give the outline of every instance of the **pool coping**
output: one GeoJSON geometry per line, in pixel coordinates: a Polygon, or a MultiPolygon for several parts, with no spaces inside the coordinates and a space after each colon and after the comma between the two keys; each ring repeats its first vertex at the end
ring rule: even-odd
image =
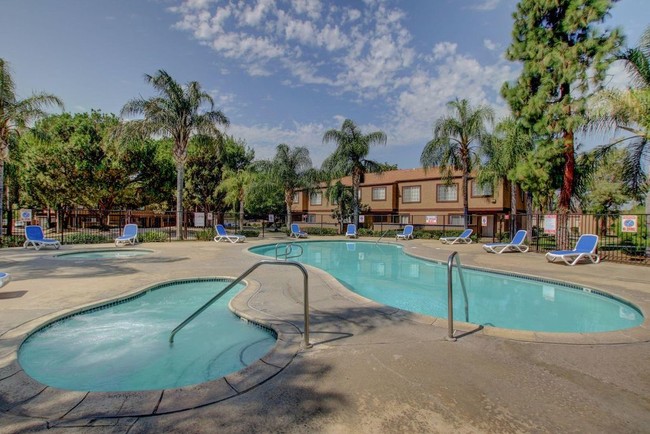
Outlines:
{"type": "MultiPolygon", "coordinates": [[[[0,411],[17,416],[44,419],[48,428],[74,420],[83,420],[155,416],[199,408],[238,396],[262,384],[281,372],[302,349],[302,334],[299,328],[289,322],[276,319],[263,320],[257,317],[258,312],[248,307],[248,300],[259,291],[260,283],[254,280],[243,281],[247,285],[230,301],[229,308],[242,319],[272,330],[277,336],[276,343],[269,352],[249,366],[220,378],[199,384],[176,388],[146,391],[102,392],[72,391],[44,385],[24,372],[17,359],[18,350],[23,341],[41,328],[75,314],[135,297],[163,284],[171,284],[195,279],[182,278],[161,282],[138,289],[119,297],[102,300],[46,315],[22,324],[6,333],[3,337],[20,339],[14,351],[0,360],[0,411]]],[[[195,280],[236,279],[230,276],[199,277],[195,280]]]]}

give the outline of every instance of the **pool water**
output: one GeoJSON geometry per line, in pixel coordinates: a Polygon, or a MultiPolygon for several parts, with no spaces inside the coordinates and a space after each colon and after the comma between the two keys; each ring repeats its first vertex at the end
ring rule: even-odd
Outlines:
{"type": "Polygon", "coordinates": [[[245,322],[233,314],[227,307],[229,301],[243,286],[238,284],[177,334],[172,346],[169,342],[170,333],[181,322],[227,285],[231,281],[213,279],[178,282],[163,285],[126,301],[74,315],[56,322],[32,334],[19,349],[19,363],[27,374],[44,384],[68,390],[89,391],[126,391],[166,389],[201,383],[235,372],[263,357],[276,344],[275,336],[268,330],[245,322]]]}
{"type": "MultiPolygon", "coordinates": [[[[631,305],[596,291],[555,283],[465,268],[463,272],[466,289],[464,294],[455,268],[453,277],[454,320],[511,329],[550,332],[601,332],[625,329],[640,325],[644,319],[640,311],[631,305]]],[[[381,243],[329,241],[295,242],[303,248],[303,255],[294,260],[323,269],[332,275],[350,290],[380,303],[413,312],[444,318],[448,317],[447,286],[447,265],[412,257],[404,253],[401,246],[381,243]]],[[[250,248],[253,253],[275,257],[275,245],[250,248]]]]}
{"type": "Polygon", "coordinates": [[[151,250],[137,249],[111,249],[109,250],[98,250],[64,253],[56,255],[56,259],[78,260],[81,259],[111,259],[128,258],[146,255],[153,253],[151,250]]]}

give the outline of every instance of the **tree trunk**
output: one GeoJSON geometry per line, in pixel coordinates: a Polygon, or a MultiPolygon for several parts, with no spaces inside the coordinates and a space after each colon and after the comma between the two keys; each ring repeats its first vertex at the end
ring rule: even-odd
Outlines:
{"type": "Polygon", "coordinates": [[[514,181],[510,181],[510,193],[511,197],[510,204],[511,209],[510,212],[510,225],[509,229],[511,238],[511,240],[515,233],[517,225],[515,221],[517,210],[517,186],[514,181]]]}
{"type": "Polygon", "coordinates": [[[526,192],[526,210],[527,224],[526,222],[527,238],[532,242],[532,234],[533,236],[532,230],[533,224],[532,220],[533,210],[533,196],[531,192],[526,192]]]}
{"type": "Polygon", "coordinates": [[[287,230],[290,230],[290,226],[292,222],[292,218],[291,208],[293,201],[293,191],[289,190],[288,189],[285,193],[286,218],[286,224],[287,230]]]}
{"type": "Polygon", "coordinates": [[[244,213],[244,200],[242,199],[240,200],[239,215],[239,228],[240,232],[243,231],[244,213]]]}
{"type": "Polygon", "coordinates": [[[359,228],[359,202],[358,195],[360,184],[360,179],[361,175],[357,169],[354,169],[352,178],[353,184],[353,220],[356,227],[359,228]]]}
{"type": "Polygon", "coordinates": [[[183,206],[182,202],[183,196],[183,187],[184,167],[182,162],[178,162],[176,166],[177,170],[177,196],[176,205],[177,209],[176,214],[176,225],[177,239],[182,241],[183,237],[182,231],[183,213],[183,206]]]}
{"type": "Polygon", "coordinates": [[[464,229],[468,229],[468,219],[469,215],[468,208],[468,189],[469,173],[466,171],[464,171],[462,181],[463,208],[464,229]]]}
{"type": "Polygon", "coordinates": [[[0,158],[0,195],[1,193],[0,202],[0,240],[5,233],[3,229],[4,213],[4,159],[0,158]]]}

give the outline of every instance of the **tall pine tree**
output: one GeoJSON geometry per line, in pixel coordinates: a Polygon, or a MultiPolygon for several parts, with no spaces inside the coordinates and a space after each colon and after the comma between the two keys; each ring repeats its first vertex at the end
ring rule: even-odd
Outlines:
{"type": "Polygon", "coordinates": [[[558,205],[559,214],[568,214],[575,186],[575,154],[574,133],[584,122],[586,99],[592,90],[598,88],[604,79],[607,68],[622,44],[623,38],[618,30],[600,30],[594,25],[603,21],[616,0],[521,0],[514,13],[513,40],[506,53],[508,60],[523,62],[523,70],[515,83],[504,83],[502,94],[509,104],[513,115],[545,143],[540,151],[561,157],[563,177],[558,205]]]}

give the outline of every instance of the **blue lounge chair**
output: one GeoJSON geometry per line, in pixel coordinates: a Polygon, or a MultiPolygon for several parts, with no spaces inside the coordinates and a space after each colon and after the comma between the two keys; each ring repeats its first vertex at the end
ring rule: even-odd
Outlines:
{"type": "Polygon", "coordinates": [[[345,236],[348,237],[353,238],[357,238],[358,234],[357,236],[356,225],[354,224],[348,224],[345,236]]]}
{"type": "Polygon", "coordinates": [[[591,234],[582,234],[579,238],[574,249],[572,250],[565,250],[551,251],[547,252],[546,257],[548,261],[553,262],[557,259],[561,259],[568,265],[574,265],[583,258],[588,258],[591,262],[597,264],[600,260],[599,255],[595,253],[598,243],[598,236],[591,234]]]}
{"type": "Polygon", "coordinates": [[[402,233],[397,233],[396,236],[396,240],[402,239],[404,240],[413,239],[413,225],[406,225],[404,228],[402,233]]]}
{"type": "Polygon", "coordinates": [[[293,223],[292,225],[291,223],[291,232],[289,236],[291,237],[300,238],[305,238],[307,237],[307,233],[300,230],[300,228],[298,224],[293,223]]]}
{"type": "Polygon", "coordinates": [[[218,223],[215,227],[217,235],[213,238],[215,242],[219,242],[223,240],[227,240],[231,243],[236,243],[244,241],[246,237],[242,235],[229,235],[226,231],[225,227],[218,223]]]}
{"type": "Polygon", "coordinates": [[[138,240],[138,226],[135,224],[126,224],[123,229],[122,235],[118,237],[114,240],[116,247],[120,245],[131,244],[135,244],[138,240]]]}
{"type": "Polygon", "coordinates": [[[482,246],[489,253],[493,253],[500,254],[507,251],[511,251],[524,253],[529,250],[529,246],[525,245],[524,242],[526,238],[527,232],[526,230],[519,230],[512,239],[509,243],[487,243],[482,246]]]}
{"type": "Polygon", "coordinates": [[[461,243],[470,244],[472,241],[470,237],[473,231],[473,229],[468,228],[463,231],[459,236],[445,237],[441,237],[440,240],[443,244],[450,244],[461,243]]]}
{"type": "Polygon", "coordinates": [[[24,243],[23,247],[26,248],[31,244],[36,250],[40,250],[40,248],[47,246],[52,246],[56,249],[60,249],[60,243],[58,240],[50,239],[44,237],[43,229],[38,225],[29,225],[25,227],[25,234],[26,240],[24,243]]]}
{"type": "Polygon", "coordinates": [[[0,272],[0,287],[4,286],[5,285],[11,281],[11,275],[7,273],[3,272],[0,272]]]}

